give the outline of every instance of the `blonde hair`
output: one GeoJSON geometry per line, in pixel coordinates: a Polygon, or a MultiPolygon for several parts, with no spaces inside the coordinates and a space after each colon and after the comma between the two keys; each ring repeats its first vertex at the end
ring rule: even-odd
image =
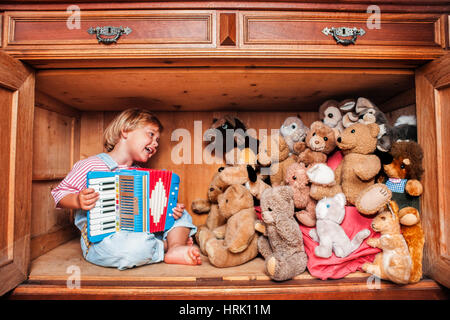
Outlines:
{"type": "Polygon", "coordinates": [[[117,115],[104,131],[104,146],[107,151],[108,152],[112,151],[121,138],[121,134],[122,130],[126,132],[131,131],[143,125],[150,124],[157,126],[160,132],[163,130],[163,126],[156,116],[151,112],[147,110],[138,108],[131,108],[121,112],[118,116],[117,115]]]}

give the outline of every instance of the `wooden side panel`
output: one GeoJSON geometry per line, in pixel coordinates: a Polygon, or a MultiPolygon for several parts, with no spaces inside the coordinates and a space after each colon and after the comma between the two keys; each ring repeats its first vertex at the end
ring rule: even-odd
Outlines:
{"type": "Polygon", "coordinates": [[[450,105],[450,53],[443,58],[430,63],[417,71],[416,78],[418,134],[419,143],[424,147],[424,166],[425,172],[423,178],[424,191],[421,204],[423,227],[425,233],[424,262],[424,272],[445,286],[450,287],[450,258],[449,254],[450,240],[449,231],[450,211],[450,201],[447,193],[450,188],[450,175],[448,155],[450,151],[448,142],[450,121],[447,112],[450,105]]]}
{"type": "Polygon", "coordinates": [[[68,173],[71,167],[73,157],[72,153],[73,125],[72,118],[40,108],[35,108],[35,125],[33,139],[34,143],[33,166],[33,180],[46,180],[62,178],[68,173]]]}
{"type": "Polygon", "coordinates": [[[38,91],[34,116],[33,145],[34,145],[33,164],[32,202],[31,233],[31,258],[33,259],[74,237],[77,233],[73,224],[72,214],[71,210],[56,209],[51,192],[69,172],[75,162],[79,160],[80,140],[80,113],[38,91]]]}
{"type": "Polygon", "coordinates": [[[15,287],[27,277],[29,262],[30,230],[32,158],[28,155],[32,155],[32,138],[34,102],[34,85],[35,81],[34,72],[18,61],[1,52],[0,53],[0,95],[1,99],[0,130],[0,170],[2,183],[0,189],[0,231],[1,235],[0,240],[0,295],[15,287]]]}

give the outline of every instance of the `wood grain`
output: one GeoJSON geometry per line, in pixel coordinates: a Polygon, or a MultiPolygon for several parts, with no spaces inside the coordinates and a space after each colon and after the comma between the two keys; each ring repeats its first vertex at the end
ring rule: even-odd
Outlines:
{"type": "Polygon", "coordinates": [[[450,261],[448,253],[450,242],[448,227],[449,216],[448,215],[449,201],[446,194],[450,187],[450,171],[444,166],[448,166],[448,148],[449,126],[448,117],[443,113],[449,106],[449,91],[450,55],[447,54],[444,58],[430,63],[417,71],[416,76],[418,139],[424,151],[424,157],[423,162],[425,170],[422,183],[424,187],[421,204],[422,223],[425,235],[424,260],[424,272],[449,288],[450,261]]]}
{"type": "Polygon", "coordinates": [[[372,68],[332,68],[323,66],[322,68],[296,68],[292,67],[270,68],[221,67],[213,68],[131,68],[60,70],[44,70],[37,73],[37,82],[38,90],[63,103],[83,111],[113,111],[122,110],[127,107],[146,107],[156,111],[253,111],[257,112],[277,110],[293,112],[302,111],[315,111],[322,102],[328,99],[343,99],[362,96],[370,97],[375,103],[380,104],[394,96],[413,87],[414,83],[412,70],[372,68]]]}

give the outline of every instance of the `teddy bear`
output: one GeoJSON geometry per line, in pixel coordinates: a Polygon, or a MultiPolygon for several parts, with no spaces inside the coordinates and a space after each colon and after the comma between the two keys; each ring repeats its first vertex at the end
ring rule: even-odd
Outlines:
{"type": "MultiPolygon", "coordinates": [[[[380,202],[379,206],[373,206],[371,198],[360,196],[365,194],[367,189],[373,187],[375,181],[375,177],[381,169],[381,163],[379,158],[373,154],[376,148],[379,130],[379,126],[375,123],[366,124],[356,123],[345,129],[336,139],[337,145],[342,151],[344,156],[341,162],[335,172],[336,176],[340,178],[340,183],[343,191],[349,204],[356,206],[359,212],[366,214],[371,214],[376,212],[384,206],[386,202],[380,202]]],[[[391,193],[385,185],[377,183],[378,187],[385,193],[384,197],[390,200],[391,193]]]]}
{"type": "MultiPolygon", "coordinates": [[[[388,179],[385,184],[392,193],[391,198],[399,209],[398,215],[401,226],[401,231],[407,243],[413,263],[412,273],[410,282],[418,282],[422,276],[422,263],[424,240],[424,233],[421,225],[419,209],[420,208],[419,197],[423,191],[423,187],[420,180],[424,170],[422,165],[423,151],[421,147],[417,142],[411,141],[399,141],[393,143],[392,147],[388,154],[383,159],[383,170],[388,179]]],[[[367,191],[366,197],[378,201],[382,204],[385,200],[379,196],[380,192],[378,185],[374,185],[374,187],[367,191]]]]}
{"type": "Polygon", "coordinates": [[[314,121],[311,125],[308,133],[304,142],[298,142],[294,144],[294,151],[298,154],[297,161],[303,163],[307,166],[316,163],[325,163],[327,160],[327,155],[335,149],[336,145],[335,136],[339,134],[339,130],[330,127],[320,121],[314,121]]]}
{"type": "Polygon", "coordinates": [[[314,252],[317,257],[328,258],[332,255],[332,251],[338,258],[345,258],[360,247],[361,243],[370,235],[370,231],[367,228],[360,231],[350,240],[344,230],[340,225],[345,217],[345,209],[346,199],[344,193],[340,193],[330,198],[324,198],[319,201],[316,206],[316,228],[309,231],[310,238],[319,243],[314,252]]]}
{"type": "Polygon", "coordinates": [[[219,213],[227,222],[213,230],[206,228],[199,228],[197,237],[200,248],[208,257],[211,264],[217,267],[229,267],[239,265],[249,261],[257,256],[258,252],[257,247],[257,239],[254,228],[257,216],[253,204],[253,198],[248,189],[239,184],[235,184],[228,187],[223,194],[218,196],[218,201],[219,213]]]}
{"type": "Polygon", "coordinates": [[[299,115],[291,117],[285,119],[280,129],[280,133],[283,137],[288,145],[290,153],[295,153],[293,148],[295,143],[304,141],[305,138],[309,129],[302,121],[299,115]]]}
{"type": "Polygon", "coordinates": [[[340,102],[331,99],[324,102],[319,108],[319,118],[323,123],[331,128],[336,128],[340,133],[344,128],[343,123],[343,119],[348,112],[354,109],[356,103],[354,99],[347,99],[340,102]]]}
{"type": "Polygon", "coordinates": [[[293,191],[293,197],[295,209],[301,209],[295,212],[295,215],[298,221],[304,225],[310,227],[314,227],[316,222],[315,211],[315,207],[316,203],[310,196],[310,192],[309,181],[308,177],[306,173],[306,167],[304,163],[294,163],[289,166],[286,171],[285,181],[287,185],[291,187],[293,191]]]}
{"type": "Polygon", "coordinates": [[[271,186],[284,185],[286,168],[293,163],[296,162],[296,155],[289,155],[289,148],[284,138],[278,134],[273,135],[267,135],[262,138],[259,147],[257,157],[258,164],[259,164],[264,168],[260,168],[261,175],[269,175],[271,186]]]}
{"type": "Polygon", "coordinates": [[[357,210],[364,214],[372,214],[383,208],[391,196],[391,191],[383,184],[377,182],[376,187],[379,192],[380,198],[376,201],[368,196],[369,192],[374,185],[376,176],[381,168],[381,163],[379,158],[372,153],[376,150],[377,138],[379,130],[378,124],[373,123],[369,124],[355,123],[339,134],[336,140],[337,147],[342,151],[343,157],[339,164],[334,171],[330,170],[324,165],[310,167],[314,174],[309,177],[312,182],[311,191],[311,196],[315,199],[320,200],[318,196],[323,195],[333,195],[341,188],[347,200],[348,204],[356,206],[357,210]],[[324,180],[328,182],[327,184],[321,184],[320,180],[324,180]],[[333,173],[335,178],[333,182],[333,173]]]}
{"type": "Polygon", "coordinates": [[[389,210],[385,210],[379,213],[372,221],[372,230],[382,233],[379,238],[370,238],[366,241],[368,245],[382,249],[382,251],[375,256],[373,263],[366,263],[362,265],[362,269],[366,272],[374,275],[382,279],[389,280],[399,284],[405,284],[410,283],[412,267],[412,261],[407,244],[401,232],[400,221],[398,214],[398,208],[393,200],[388,205],[389,210]]]}
{"type": "Polygon", "coordinates": [[[204,214],[210,212],[213,205],[217,205],[217,201],[218,195],[223,193],[225,189],[229,186],[229,183],[224,182],[221,178],[221,171],[225,168],[221,166],[215,174],[214,174],[209,186],[207,194],[207,199],[195,199],[191,204],[192,211],[198,214],[204,214]]]}
{"type": "Polygon", "coordinates": [[[280,186],[267,189],[262,193],[261,200],[262,219],[266,226],[265,235],[261,235],[258,239],[258,250],[265,259],[265,270],[272,280],[281,281],[290,279],[304,272],[306,268],[308,258],[305,252],[303,242],[303,237],[299,226],[294,217],[294,209],[293,192],[291,188],[287,186],[280,186]]]}

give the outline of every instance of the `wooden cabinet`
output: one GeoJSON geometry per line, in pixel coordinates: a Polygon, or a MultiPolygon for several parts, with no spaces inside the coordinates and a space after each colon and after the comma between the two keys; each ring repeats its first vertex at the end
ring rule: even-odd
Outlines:
{"type": "MultiPolygon", "coordinates": [[[[450,104],[449,83],[450,69],[448,7],[440,0],[426,7],[419,1],[407,6],[380,0],[381,29],[367,28],[367,5],[346,1],[338,6],[327,0],[317,4],[312,1],[279,3],[243,2],[224,2],[218,5],[196,2],[144,3],[112,3],[106,11],[100,2],[90,4],[77,2],[81,10],[80,29],[67,28],[66,2],[54,0],[44,5],[36,4],[0,5],[2,21],[0,64],[1,126],[0,142],[1,150],[1,181],[8,181],[1,188],[0,206],[7,209],[0,211],[0,295],[20,285],[9,295],[13,298],[73,297],[90,298],[133,297],[138,298],[184,298],[187,291],[195,298],[237,298],[241,297],[293,299],[298,298],[445,298],[450,276],[449,203],[445,195],[450,183],[447,140],[449,123],[445,113],[450,104]],[[161,266],[140,267],[124,275],[115,270],[100,269],[83,261],[79,251],[78,235],[71,223],[70,213],[53,209],[48,191],[61,180],[76,161],[102,151],[102,131],[117,112],[131,106],[145,106],[155,111],[166,127],[161,140],[168,143],[149,164],[154,167],[176,170],[182,178],[181,200],[188,205],[195,198],[204,197],[208,181],[219,164],[207,164],[201,159],[190,164],[176,164],[171,161],[171,151],[178,141],[171,141],[171,133],[178,128],[184,128],[194,137],[206,129],[213,117],[231,113],[240,116],[251,128],[268,130],[278,128],[285,117],[300,113],[307,125],[318,119],[317,106],[327,98],[341,99],[366,95],[392,116],[406,107],[417,114],[419,141],[425,149],[424,193],[421,199],[421,210],[426,239],[424,262],[425,278],[417,284],[402,287],[383,281],[379,291],[367,287],[367,274],[355,274],[341,281],[322,281],[305,274],[283,284],[273,283],[263,274],[261,260],[252,261],[249,265],[224,270],[206,266],[202,269],[190,269],[182,275],[174,268],[164,269],[164,277],[158,276],[161,266]],[[117,39],[117,43],[104,44],[86,30],[95,26],[129,27],[133,31],[117,39]],[[322,30],[331,27],[363,28],[366,33],[356,38],[355,44],[344,46],[322,30]],[[83,268],[83,287],[76,292],[66,288],[67,268],[73,265],[83,268]]],[[[205,216],[193,216],[196,224],[204,222],[205,216]]]]}

